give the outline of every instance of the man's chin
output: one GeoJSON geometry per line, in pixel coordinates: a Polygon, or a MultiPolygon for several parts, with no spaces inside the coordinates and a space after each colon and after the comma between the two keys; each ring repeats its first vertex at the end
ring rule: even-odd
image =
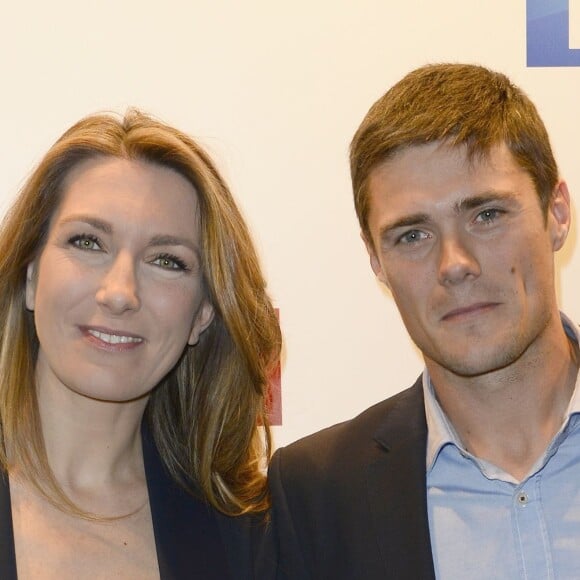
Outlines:
{"type": "Polygon", "coordinates": [[[491,352],[487,352],[479,347],[466,350],[462,348],[462,352],[442,354],[432,359],[432,362],[443,370],[460,377],[467,378],[475,378],[487,375],[504,370],[519,360],[524,351],[506,348],[500,349],[494,348],[491,352]]]}

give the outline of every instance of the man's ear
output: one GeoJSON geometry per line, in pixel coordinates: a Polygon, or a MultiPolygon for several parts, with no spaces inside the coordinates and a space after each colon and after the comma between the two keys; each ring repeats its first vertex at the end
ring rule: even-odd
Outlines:
{"type": "Polygon", "coordinates": [[[204,330],[210,325],[214,317],[214,309],[212,304],[208,300],[204,300],[198,310],[195,317],[189,337],[188,342],[189,346],[194,346],[199,341],[199,337],[204,330]]]}
{"type": "Polygon", "coordinates": [[[551,235],[553,250],[557,251],[562,248],[569,232],[571,223],[571,217],[570,196],[566,181],[559,181],[556,186],[552,195],[548,209],[548,226],[551,235]]]}
{"type": "Polygon", "coordinates": [[[29,311],[33,311],[35,302],[36,282],[36,266],[35,262],[30,262],[27,267],[26,279],[25,292],[25,297],[26,307],[29,311]]]}
{"type": "Polygon", "coordinates": [[[375,250],[373,242],[367,236],[364,232],[361,232],[361,237],[366,247],[370,260],[370,264],[373,271],[378,279],[389,288],[389,284],[382,267],[378,256],[375,250]]]}

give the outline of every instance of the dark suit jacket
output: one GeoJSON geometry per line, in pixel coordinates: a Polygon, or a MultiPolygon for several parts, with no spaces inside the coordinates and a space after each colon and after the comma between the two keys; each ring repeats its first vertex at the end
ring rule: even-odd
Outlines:
{"type": "MultiPolygon", "coordinates": [[[[165,470],[151,437],[143,430],[143,449],[146,474],[161,580],[261,580],[271,575],[265,568],[255,569],[257,552],[261,547],[263,525],[259,520],[248,517],[228,518],[187,493],[174,483],[165,470]]],[[[9,486],[7,477],[0,475],[0,580],[17,580],[9,486]]],[[[272,560],[260,561],[260,566],[271,565],[272,560]]]]}
{"type": "Polygon", "coordinates": [[[279,553],[278,580],[435,580],[428,524],[426,490],[426,447],[427,431],[421,383],[419,379],[413,387],[371,408],[352,420],[319,432],[278,451],[274,456],[270,469],[270,482],[273,499],[273,519],[276,547],[279,553]]]}

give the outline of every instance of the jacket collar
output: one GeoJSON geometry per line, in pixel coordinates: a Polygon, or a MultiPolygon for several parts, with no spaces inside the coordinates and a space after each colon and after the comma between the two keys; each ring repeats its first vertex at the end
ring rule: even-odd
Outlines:
{"type": "Polygon", "coordinates": [[[210,580],[223,580],[230,577],[225,549],[214,509],[205,502],[194,497],[177,485],[169,475],[161,460],[152,437],[147,428],[143,427],[142,434],[144,463],[149,495],[160,575],[163,580],[198,577],[210,580]]]}
{"type": "Polygon", "coordinates": [[[13,529],[11,506],[10,492],[8,476],[4,473],[0,473],[0,577],[4,580],[17,580],[17,575],[13,529]]]}
{"type": "Polygon", "coordinates": [[[428,522],[425,466],[427,431],[421,382],[420,377],[412,388],[394,397],[384,419],[375,432],[374,439],[382,451],[376,459],[368,465],[367,472],[368,495],[371,508],[371,518],[377,535],[379,548],[383,558],[386,577],[399,578],[420,578],[424,580],[435,579],[428,522]]]}

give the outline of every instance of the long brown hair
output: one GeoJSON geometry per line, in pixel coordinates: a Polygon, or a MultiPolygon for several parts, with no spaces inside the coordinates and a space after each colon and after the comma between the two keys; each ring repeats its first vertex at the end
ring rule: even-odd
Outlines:
{"type": "Polygon", "coordinates": [[[250,235],[230,192],[207,153],[189,136],[139,111],[131,110],[122,118],[106,114],[89,116],[75,124],[55,143],[26,182],[0,229],[0,414],[1,430],[0,461],[8,471],[13,464],[56,506],[83,515],[67,498],[50,471],[41,431],[34,382],[35,363],[39,346],[31,313],[26,311],[24,293],[26,268],[42,250],[51,218],[59,204],[65,178],[81,161],[101,156],[140,160],[175,169],[193,185],[199,197],[204,287],[215,311],[214,319],[194,347],[187,347],[178,364],[152,393],[145,414],[163,461],[176,481],[205,497],[215,508],[231,516],[268,508],[268,496],[263,472],[264,460],[270,455],[271,440],[265,404],[269,373],[279,358],[281,339],[277,317],[265,289],[265,284],[250,235]]]}

